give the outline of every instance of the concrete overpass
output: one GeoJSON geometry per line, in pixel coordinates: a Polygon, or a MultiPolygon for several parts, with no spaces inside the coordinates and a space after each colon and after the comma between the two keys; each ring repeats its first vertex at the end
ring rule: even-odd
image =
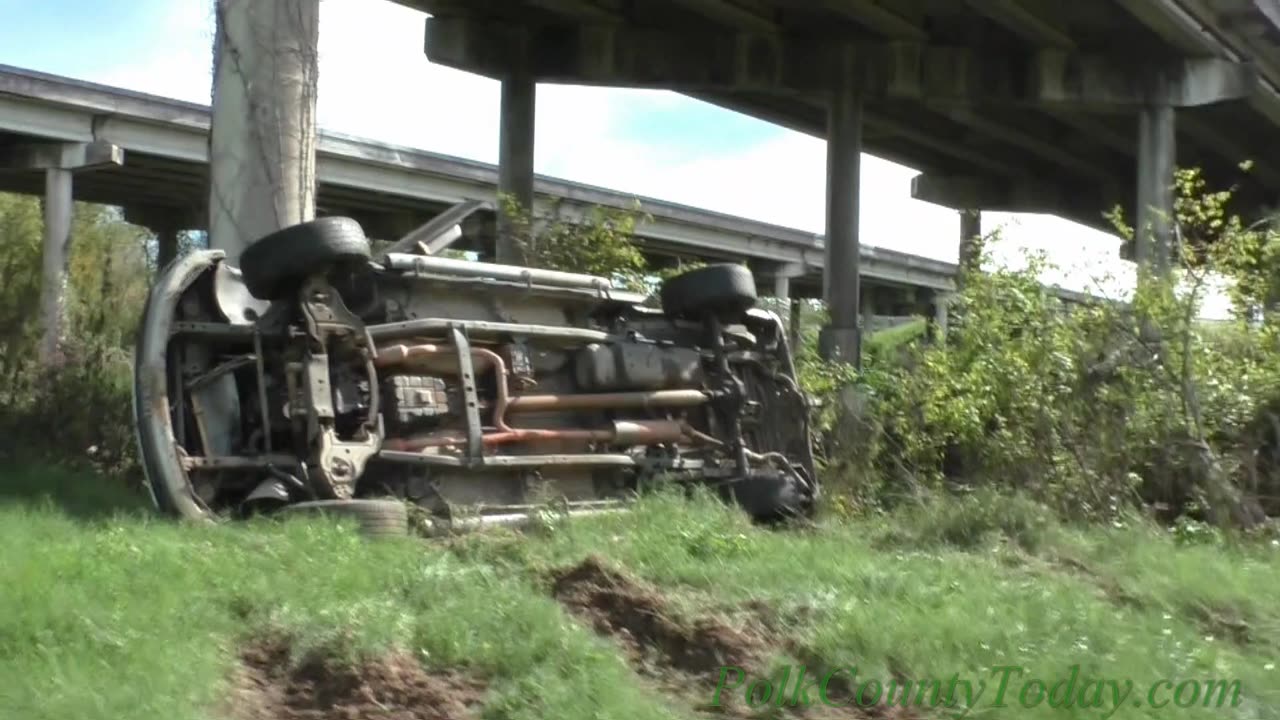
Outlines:
{"type": "MultiPolygon", "coordinates": [[[[207,107],[0,65],[0,191],[46,194],[56,207],[62,197],[123,207],[128,218],[171,240],[178,231],[206,228],[209,111],[207,107]],[[49,178],[65,176],[65,187],[49,178]]],[[[358,218],[373,237],[396,239],[454,203],[467,199],[494,199],[500,171],[492,165],[340,135],[322,134],[318,149],[319,214],[342,214],[358,218]]],[[[746,260],[754,268],[764,290],[795,297],[820,297],[825,259],[824,239],[819,235],[649,198],[639,198],[643,210],[652,218],[637,233],[645,251],[659,259],[746,260]]],[[[877,310],[889,315],[925,312],[935,296],[953,291],[956,265],[894,251],[863,246],[860,259],[866,297],[877,310]]],[[[552,197],[563,199],[561,211],[577,217],[593,206],[632,208],[637,199],[629,194],[540,176],[535,183],[543,209],[552,197]]],[[[491,220],[477,228],[492,243],[491,220]]],[[[471,248],[491,253],[492,246],[471,248]]]]}
{"type": "MultiPolygon", "coordinates": [[[[1171,264],[1172,175],[1175,164],[1201,167],[1215,187],[1237,185],[1238,209],[1245,215],[1273,206],[1280,197],[1280,164],[1271,151],[1280,139],[1280,0],[699,0],[395,0],[428,13],[425,48],[431,61],[502,80],[501,188],[521,198],[532,198],[533,116],[536,83],[549,82],[671,89],[828,139],[827,296],[833,324],[824,342],[828,353],[857,361],[860,310],[858,212],[859,155],[863,150],[922,170],[911,188],[915,197],[964,211],[1045,212],[1109,230],[1103,213],[1118,205],[1142,231],[1126,254],[1159,273],[1171,264]],[[1246,159],[1256,164],[1247,174],[1238,165],[1246,159]]],[[[961,258],[972,257],[963,242],[979,228],[975,214],[965,213],[961,258]]]]}

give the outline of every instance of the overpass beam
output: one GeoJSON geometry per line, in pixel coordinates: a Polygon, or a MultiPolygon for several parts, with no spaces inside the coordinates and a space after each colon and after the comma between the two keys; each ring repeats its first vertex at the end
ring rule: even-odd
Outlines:
{"type": "Polygon", "coordinates": [[[122,165],[124,161],[124,152],[121,147],[105,141],[95,141],[84,143],[37,142],[13,145],[0,148],[0,169],[13,170],[48,170],[52,169],[83,170],[122,165]]]}
{"type": "Polygon", "coordinates": [[[849,72],[836,72],[837,80],[829,100],[827,151],[826,268],[824,294],[830,314],[830,324],[822,331],[820,351],[824,359],[842,362],[861,368],[860,296],[860,239],[859,235],[860,157],[862,150],[863,106],[862,98],[849,72]]]}
{"type": "Polygon", "coordinates": [[[1000,212],[1053,214],[1105,232],[1114,232],[1115,228],[1104,218],[1104,213],[1115,205],[1116,198],[1132,195],[1116,187],[1050,183],[1033,178],[1001,179],[986,177],[921,174],[912,179],[912,198],[959,210],[978,208],[1000,212]]]}
{"type": "MultiPolygon", "coordinates": [[[[501,80],[501,93],[498,192],[517,203],[521,212],[532,216],[534,205],[534,179],[536,92],[536,81],[525,67],[516,66],[501,80]]],[[[520,264],[524,258],[523,247],[517,235],[519,229],[511,216],[500,207],[495,254],[498,263],[520,264]]]]}
{"type": "Polygon", "coordinates": [[[1176,156],[1175,109],[1168,105],[1152,105],[1143,109],[1139,115],[1138,142],[1138,170],[1137,207],[1133,256],[1139,267],[1159,277],[1166,277],[1171,269],[1174,210],[1174,195],[1173,191],[1176,156]]]}
{"type": "MultiPolygon", "coordinates": [[[[1249,98],[1257,87],[1257,74],[1249,65],[1218,58],[1155,58],[1139,61],[1120,53],[1081,52],[1061,47],[1014,53],[952,45],[929,45],[923,39],[859,43],[827,42],[775,32],[725,31],[678,31],[583,23],[542,26],[536,30],[464,16],[444,16],[427,19],[426,53],[433,63],[501,79],[513,67],[525,67],[536,81],[609,86],[661,88],[685,92],[736,91],[798,95],[827,92],[845,75],[855,77],[863,97],[960,104],[999,103],[1039,107],[1136,108],[1153,102],[1188,107],[1249,98]],[[843,60],[856,55],[856,65],[843,60]]],[[[711,0],[682,0],[708,6],[711,0]]]]}

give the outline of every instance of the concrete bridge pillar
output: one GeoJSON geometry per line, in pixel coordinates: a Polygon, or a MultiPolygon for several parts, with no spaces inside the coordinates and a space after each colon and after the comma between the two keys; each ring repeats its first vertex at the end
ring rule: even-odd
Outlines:
{"type": "Polygon", "coordinates": [[[929,320],[929,336],[931,341],[945,344],[948,327],[949,317],[949,307],[951,300],[951,295],[934,290],[933,299],[932,316],[929,320]]]}
{"type": "Polygon", "coordinates": [[[783,263],[772,268],[773,296],[779,300],[787,300],[790,296],[790,287],[792,279],[806,275],[806,268],[803,263],[783,263]]]}
{"type": "Polygon", "coordinates": [[[790,295],[790,278],[784,275],[779,274],[774,277],[774,289],[773,294],[775,298],[781,301],[785,301],[789,299],[790,295]]]}
{"type": "Polygon", "coordinates": [[[104,140],[86,143],[43,142],[12,145],[0,149],[0,170],[31,171],[44,171],[45,187],[43,201],[43,233],[40,310],[43,327],[38,352],[41,363],[47,366],[61,363],[61,350],[66,331],[68,294],[70,282],[69,267],[74,209],[73,172],[122,165],[124,161],[123,149],[104,140]]]}
{"type": "Polygon", "coordinates": [[[860,309],[860,330],[863,335],[871,335],[877,330],[874,322],[877,312],[882,309],[883,303],[878,302],[878,296],[884,294],[882,288],[867,283],[861,288],[860,309]]]}
{"type": "Polygon", "coordinates": [[[209,247],[226,251],[228,261],[238,266],[240,253],[251,243],[276,230],[313,219],[315,215],[319,12],[319,0],[218,0],[213,4],[215,15],[213,94],[209,143],[209,247]]]}
{"type": "Polygon", "coordinates": [[[1170,271],[1174,221],[1174,197],[1173,188],[1176,157],[1175,110],[1171,105],[1150,105],[1140,111],[1138,135],[1138,179],[1134,258],[1140,269],[1148,271],[1158,277],[1165,277],[1170,271]]]}
{"type": "Polygon", "coordinates": [[[791,350],[793,354],[798,353],[802,338],[803,304],[807,301],[802,298],[790,298],[790,314],[788,326],[788,339],[791,350]]]}
{"type": "Polygon", "coordinates": [[[44,321],[44,330],[39,348],[41,364],[49,365],[57,362],[66,328],[69,281],[69,264],[72,238],[71,234],[73,218],[73,177],[71,169],[50,168],[45,170],[45,192],[43,200],[44,230],[42,261],[41,315],[44,321]]]}
{"type": "Polygon", "coordinates": [[[979,268],[982,249],[982,217],[981,210],[971,209],[960,210],[960,235],[959,258],[960,276],[962,279],[965,272],[976,272],[979,268]]]}
{"type": "Polygon", "coordinates": [[[859,196],[860,190],[860,157],[862,150],[863,104],[851,72],[839,72],[829,101],[827,153],[826,271],[824,281],[824,295],[830,312],[830,325],[822,330],[820,352],[824,359],[842,362],[861,369],[859,196]]]}
{"type": "MultiPolygon", "coordinates": [[[[532,213],[534,198],[535,117],[536,109],[536,81],[526,72],[516,68],[501,81],[501,94],[498,192],[514,199],[525,213],[532,213]]],[[[497,262],[518,264],[523,261],[522,248],[516,240],[513,224],[507,214],[499,212],[495,253],[497,262]]]]}
{"type": "Polygon", "coordinates": [[[198,226],[198,222],[194,212],[180,208],[148,206],[128,206],[123,209],[126,222],[145,227],[155,235],[157,244],[157,272],[161,271],[177,257],[180,233],[198,226]]]}

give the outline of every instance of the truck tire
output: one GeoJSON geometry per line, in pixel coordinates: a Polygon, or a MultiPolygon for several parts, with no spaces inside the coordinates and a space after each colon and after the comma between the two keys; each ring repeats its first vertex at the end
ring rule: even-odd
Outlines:
{"type": "Polygon", "coordinates": [[[279,511],[282,516],[305,514],[315,514],[354,519],[359,523],[361,533],[368,537],[402,537],[408,535],[408,513],[404,502],[392,500],[352,499],[301,502],[286,506],[279,511]]]}
{"type": "Polygon", "coordinates": [[[745,266],[733,264],[719,264],[699,268],[676,276],[666,281],[661,288],[660,295],[663,312],[673,318],[698,320],[709,313],[726,320],[740,316],[755,305],[758,298],[753,276],[745,266]]]}
{"type": "Polygon", "coordinates": [[[276,300],[288,296],[308,277],[338,264],[359,264],[367,262],[371,256],[371,246],[360,225],[354,219],[343,217],[325,217],[291,226],[272,233],[258,240],[245,249],[240,258],[240,268],[245,286],[254,297],[263,300],[276,300]]]}
{"type": "Polygon", "coordinates": [[[734,502],[755,521],[761,523],[774,523],[787,520],[813,517],[814,499],[804,486],[794,477],[777,473],[751,473],[746,477],[728,486],[728,493],[734,502]]]}

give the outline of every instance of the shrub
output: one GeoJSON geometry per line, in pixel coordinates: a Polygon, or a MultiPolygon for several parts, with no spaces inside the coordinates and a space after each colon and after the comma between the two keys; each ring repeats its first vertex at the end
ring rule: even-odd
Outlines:
{"type": "Polygon", "coordinates": [[[650,272],[647,260],[633,241],[635,229],[646,218],[637,208],[626,210],[594,206],[585,217],[577,219],[569,217],[558,200],[554,201],[546,218],[539,220],[508,195],[500,199],[500,211],[509,217],[519,246],[529,266],[608,277],[633,290],[645,290],[650,272]]]}
{"type": "Polygon", "coordinates": [[[136,471],[131,412],[131,354],[137,324],[154,269],[145,231],[124,222],[116,209],[77,203],[73,218],[65,333],[61,361],[54,367],[43,367],[36,361],[41,324],[37,300],[40,294],[42,225],[39,201],[32,197],[0,194],[0,264],[7,282],[0,284],[0,430],[4,433],[7,461],[14,462],[18,455],[63,464],[82,464],[122,477],[136,471]]]}
{"type": "MultiPolygon", "coordinates": [[[[1102,302],[1068,311],[1037,280],[1046,266],[1043,257],[1030,257],[1026,268],[965,276],[945,345],[916,347],[901,361],[873,362],[858,380],[867,407],[856,413],[837,403],[838,418],[825,423],[831,434],[867,433],[870,437],[825,443],[836,454],[828,466],[846,469],[836,477],[841,508],[893,505],[903,498],[947,493],[960,488],[993,488],[1021,493],[1048,503],[1066,517],[1108,518],[1137,505],[1168,519],[1184,516],[1220,524],[1254,525],[1280,488],[1280,363],[1274,314],[1277,234],[1267,225],[1248,226],[1225,212],[1230,193],[1208,192],[1196,172],[1180,172],[1179,227],[1189,228],[1178,282],[1144,277],[1130,303],[1102,302]],[[1225,276],[1238,311],[1236,322],[1207,325],[1197,316],[1212,270],[1225,276]]],[[[810,388],[833,397],[844,391],[822,382],[829,369],[809,370],[810,388]]]]}

